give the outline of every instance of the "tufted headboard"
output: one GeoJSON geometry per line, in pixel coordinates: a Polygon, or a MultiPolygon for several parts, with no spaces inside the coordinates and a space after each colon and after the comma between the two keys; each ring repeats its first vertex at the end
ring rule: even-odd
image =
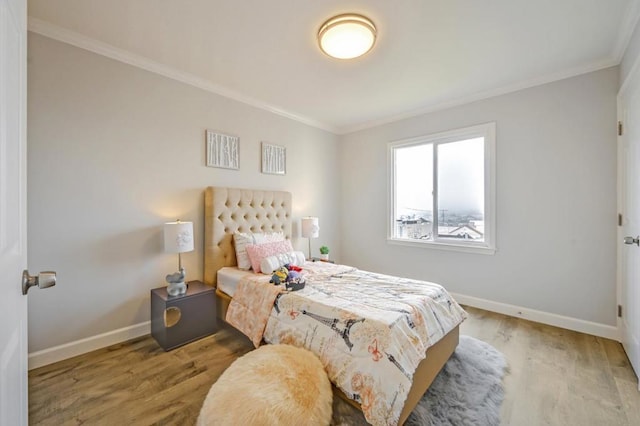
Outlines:
{"type": "Polygon", "coordinates": [[[218,187],[208,187],[205,192],[204,261],[204,282],[209,285],[217,286],[217,272],[221,267],[237,265],[233,239],[234,232],[283,232],[287,239],[291,239],[292,229],[291,211],[292,201],[291,193],[282,191],[271,191],[218,187]]]}

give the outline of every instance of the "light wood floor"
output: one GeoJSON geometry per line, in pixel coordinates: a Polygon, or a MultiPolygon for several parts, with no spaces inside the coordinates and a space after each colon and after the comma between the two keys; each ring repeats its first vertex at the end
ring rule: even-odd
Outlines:
{"type": "MultiPolygon", "coordinates": [[[[36,425],[144,425],[153,424],[190,425],[194,423],[203,400],[210,386],[233,360],[252,349],[248,340],[234,330],[225,328],[215,335],[166,353],[148,336],[33,370],[29,374],[29,423],[36,425]]],[[[640,425],[640,394],[637,387],[637,380],[619,343],[604,339],[467,307],[470,317],[462,326],[462,332],[490,343],[505,354],[510,364],[510,372],[505,379],[506,394],[501,415],[503,425],[640,425]]]]}

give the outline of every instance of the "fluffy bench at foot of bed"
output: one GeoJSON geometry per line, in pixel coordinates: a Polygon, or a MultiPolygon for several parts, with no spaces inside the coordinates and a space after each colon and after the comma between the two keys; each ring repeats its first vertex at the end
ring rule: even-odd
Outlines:
{"type": "Polygon", "coordinates": [[[286,345],[265,345],[237,359],[219,378],[212,386],[204,402],[196,426],[215,425],[311,425],[329,425],[331,421],[333,396],[331,384],[319,359],[308,350],[286,345]]]}

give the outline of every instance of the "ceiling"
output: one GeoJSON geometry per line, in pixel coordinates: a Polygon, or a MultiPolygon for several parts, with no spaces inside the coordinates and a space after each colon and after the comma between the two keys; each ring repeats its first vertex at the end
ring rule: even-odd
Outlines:
{"type": "Polygon", "coordinates": [[[344,133],[450,106],[618,64],[639,16],[639,0],[332,0],[312,1],[290,0],[29,0],[29,30],[115,58],[336,133],[344,133]],[[331,59],[319,51],[316,35],[321,24],[332,15],[353,12],[368,16],[378,28],[378,39],[372,51],[360,58],[349,61],[331,59]]]}

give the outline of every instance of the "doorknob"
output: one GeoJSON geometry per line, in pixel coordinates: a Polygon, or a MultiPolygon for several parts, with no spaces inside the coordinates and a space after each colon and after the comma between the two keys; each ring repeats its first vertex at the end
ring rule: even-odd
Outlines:
{"type": "Polygon", "coordinates": [[[640,246],[640,237],[635,237],[626,236],[628,237],[624,237],[624,244],[630,245],[635,244],[639,246],[640,246]]]}
{"type": "Polygon", "coordinates": [[[56,285],[56,272],[52,271],[45,271],[41,272],[36,276],[30,276],[28,270],[24,270],[22,277],[22,294],[26,296],[30,287],[37,286],[41,289],[49,288],[56,285]]]}

